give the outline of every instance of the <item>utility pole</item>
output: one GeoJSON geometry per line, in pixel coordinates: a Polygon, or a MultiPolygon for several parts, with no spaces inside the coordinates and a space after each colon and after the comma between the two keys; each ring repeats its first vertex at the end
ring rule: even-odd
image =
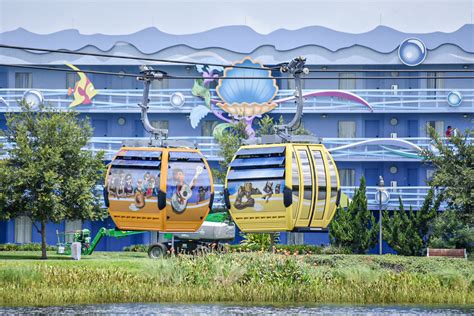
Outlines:
{"type": "Polygon", "coordinates": [[[378,190],[377,194],[379,195],[379,255],[382,255],[382,239],[383,241],[382,232],[382,195],[384,190],[384,181],[382,176],[379,176],[378,190]]]}

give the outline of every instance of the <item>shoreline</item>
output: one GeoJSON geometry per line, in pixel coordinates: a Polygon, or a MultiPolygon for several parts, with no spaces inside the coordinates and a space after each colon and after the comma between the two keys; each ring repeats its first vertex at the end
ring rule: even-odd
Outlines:
{"type": "Polygon", "coordinates": [[[127,303],[241,304],[245,302],[251,306],[273,305],[278,304],[287,306],[296,305],[353,305],[374,306],[378,305],[417,306],[474,306],[474,262],[462,259],[416,257],[355,255],[308,255],[290,256],[260,252],[249,253],[210,254],[203,256],[181,256],[156,260],[148,259],[144,253],[96,253],[79,261],[55,255],[48,260],[34,260],[36,252],[0,252],[0,307],[85,305],[127,303]]]}

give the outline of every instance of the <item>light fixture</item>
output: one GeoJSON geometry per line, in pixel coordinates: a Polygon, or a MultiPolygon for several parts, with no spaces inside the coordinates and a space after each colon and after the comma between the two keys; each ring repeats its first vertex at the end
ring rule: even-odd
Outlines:
{"type": "Polygon", "coordinates": [[[23,95],[23,101],[28,104],[31,108],[32,109],[37,109],[39,105],[43,104],[44,102],[44,97],[42,93],[40,91],[36,90],[27,90],[23,95]]]}
{"type": "Polygon", "coordinates": [[[329,116],[326,114],[321,114],[321,118],[326,118],[329,116]]]}
{"type": "Polygon", "coordinates": [[[398,56],[401,62],[407,66],[417,66],[421,64],[426,58],[427,54],[427,50],[425,45],[420,39],[414,38],[408,38],[401,43],[398,49],[398,56]]]}
{"type": "Polygon", "coordinates": [[[469,67],[469,65],[463,65],[463,69],[468,69],[469,67]]]}
{"type": "Polygon", "coordinates": [[[122,126],[126,124],[126,119],[123,117],[119,117],[117,121],[118,123],[118,125],[122,126]]]}
{"type": "Polygon", "coordinates": [[[119,71],[119,76],[118,74],[119,78],[124,78],[124,76],[126,72],[124,70],[120,70],[122,71],[119,71]]]}
{"type": "Polygon", "coordinates": [[[398,123],[398,119],[395,117],[394,117],[390,119],[390,123],[392,126],[396,126],[398,123]]]}
{"type": "Polygon", "coordinates": [[[179,92],[174,92],[170,97],[170,102],[173,108],[179,108],[183,106],[185,102],[185,98],[183,94],[179,92]]]}
{"type": "Polygon", "coordinates": [[[393,165],[389,168],[390,173],[392,174],[396,174],[398,171],[398,170],[397,166],[393,165]]]}
{"type": "Polygon", "coordinates": [[[323,66],[322,68],[321,66],[321,70],[326,71],[328,69],[327,66],[323,66]]]}
{"type": "Polygon", "coordinates": [[[468,118],[470,116],[467,114],[463,114],[463,118],[468,118]]]}
{"type": "Polygon", "coordinates": [[[447,96],[447,103],[452,107],[457,107],[461,105],[463,99],[462,94],[458,91],[450,91],[447,96]]]}

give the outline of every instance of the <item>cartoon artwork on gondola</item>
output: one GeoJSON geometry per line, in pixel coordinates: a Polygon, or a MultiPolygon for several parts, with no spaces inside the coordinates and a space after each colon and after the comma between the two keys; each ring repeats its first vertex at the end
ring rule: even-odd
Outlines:
{"type": "Polygon", "coordinates": [[[201,162],[170,162],[170,168],[168,171],[168,176],[167,199],[173,211],[178,214],[182,214],[189,206],[198,206],[208,202],[210,198],[210,181],[207,170],[205,173],[204,170],[204,164],[201,162]]]}
{"type": "Polygon", "coordinates": [[[256,211],[262,211],[265,205],[272,206],[270,205],[281,206],[283,198],[281,192],[281,187],[284,187],[284,181],[271,180],[273,181],[252,181],[254,182],[243,181],[233,182],[229,183],[229,189],[230,201],[237,210],[253,209],[256,211]]]}
{"type": "Polygon", "coordinates": [[[144,208],[147,202],[147,198],[150,201],[156,201],[158,194],[157,182],[159,184],[159,173],[155,177],[150,171],[144,170],[120,169],[111,170],[109,177],[108,186],[109,200],[125,201],[129,201],[131,202],[127,209],[134,211],[138,211],[144,208]]]}

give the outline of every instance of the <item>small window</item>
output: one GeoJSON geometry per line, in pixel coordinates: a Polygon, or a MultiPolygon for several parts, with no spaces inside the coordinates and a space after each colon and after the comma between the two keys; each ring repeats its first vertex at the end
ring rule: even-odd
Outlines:
{"type": "Polygon", "coordinates": [[[356,73],[340,73],[339,76],[339,89],[342,90],[352,90],[356,89],[356,73]]]}
{"type": "Polygon", "coordinates": [[[214,129],[218,124],[218,122],[216,121],[203,121],[202,124],[202,130],[201,132],[202,136],[213,136],[213,133],[214,129]]]}
{"type": "Polygon", "coordinates": [[[339,169],[339,173],[341,182],[341,186],[355,186],[355,170],[353,169],[339,169]]]}
{"type": "Polygon", "coordinates": [[[73,88],[71,89],[75,88],[75,85],[78,80],[79,80],[79,76],[74,72],[67,72],[66,75],[66,89],[73,88]]]}
{"type": "MultiPolygon", "coordinates": [[[[290,90],[295,90],[296,88],[295,80],[291,79],[285,81],[287,81],[287,89],[290,90]]],[[[301,80],[301,88],[304,89],[305,89],[305,80],[301,80]]]]}
{"type": "MultiPolygon", "coordinates": [[[[131,168],[112,168],[109,173],[107,186],[109,197],[109,199],[133,198],[140,196],[152,199],[157,199],[160,180],[160,172],[162,171],[152,168],[145,169],[131,168]]],[[[135,211],[138,209],[132,209],[135,211]]]]}
{"type": "Polygon", "coordinates": [[[316,204],[316,211],[314,215],[315,219],[323,219],[324,212],[326,205],[327,187],[326,170],[321,151],[317,150],[318,151],[312,151],[315,166],[316,170],[318,189],[316,204]]]}
{"type": "Polygon", "coordinates": [[[431,180],[432,180],[434,173],[434,169],[427,169],[426,172],[426,182],[430,181],[431,180]]]}
{"type": "Polygon", "coordinates": [[[430,127],[434,128],[437,134],[442,137],[445,137],[444,122],[445,121],[427,121],[426,124],[426,136],[429,136],[429,127],[430,127]]]}
{"type": "Polygon", "coordinates": [[[430,78],[428,79],[427,80],[427,89],[444,89],[445,87],[445,83],[444,78],[442,78],[445,74],[442,72],[428,72],[426,76],[430,78]]]}
{"type": "MultiPolygon", "coordinates": [[[[167,204],[170,205],[172,210],[177,213],[181,213],[185,211],[188,205],[190,205],[192,209],[204,203],[209,203],[211,194],[211,183],[208,170],[203,161],[169,161],[167,175],[167,190],[166,192],[167,204]]],[[[195,153],[197,158],[199,154],[195,153]]],[[[186,220],[184,217],[180,220],[186,220]]]]}
{"type": "Polygon", "coordinates": [[[68,243],[70,243],[74,241],[74,236],[71,234],[77,231],[82,230],[82,226],[83,224],[82,220],[67,220],[66,219],[65,224],[66,240],[64,240],[68,243]]]}
{"type": "Polygon", "coordinates": [[[32,239],[32,223],[29,217],[25,216],[22,216],[15,218],[15,243],[31,243],[32,239]]]}
{"type": "Polygon", "coordinates": [[[154,128],[161,129],[169,129],[169,121],[167,120],[154,120],[150,121],[150,123],[154,128]]]}
{"type": "Polygon", "coordinates": [[[32,88],[32,73],[21,72],[17,72],[16,74],[15,72],[15,88],[24,88],[29,89],[27,88],[32,88]]]}
{"type": "Polygon", "coordinates": [[[230,180],[254,179],[277,178],[283,178],[285,169],[283,168],[267,168],[263,169],[243,169],[231,170],[228,176],[229,181],[230,180]]]}
{"type": "Polygon", "coordinates": [[[292,162],[292,184],[293,206],[293,220],[297,215],[299,207],[299,197],[300,179],[300,175],[299,171],[298,162],[295,153],[293,153],[292,162]]]}
{"type": "Polygon", "coordinates": [[[356,122],[354,121],[339,121],[338,124],[338,137],[341,138],[355,138],[356,136],[356,122]]]}
{"type": "Polygon", "coordinates": [[[298,150],[301,165],[301,169],[303,174],[303,182],[304,186],[303,199],[303,204],[300,215],[300,219],[308,219],[310,215],[312,207],[312,191],[313,183],[312,170],[308,156],[306,150],[302,149],[303,150],[298,150]]]}
{"type": "Polygon", "coordinates": [[[331,188],[330,197],[330,205],[329,212],[332,213],[332,211],[336,206],[336,202],[338,191],[338,182],[336,168],[333,161],[329,155],[330,154],[326,154],[326,158],[328,163],[328,169],[330,177],[330,184],[331,188]]]}
{"type": "Polygon", "coordinates": [[[169,80],[167,79],[163,79],[161,80],[153,80],[151,84],[151,89],[159,90],[164,89],[169,89],[169,80]]]}
{"type": "Polygon", "coordinates": [[[236,168],[250,167],[263,166],[267,167],[268,166],[277,166],[283,167],[284,165],[285,157],[283,156],[277,156],[275,157],[265,157],[247,158],[243,159],[241,158],[237,158],[233,161],[231,162],[230,166],[236,168]]]}
{"type": "Polygon", "coordinates": [[[300,245],[304,244],[304,233],[296,233],[288,232],[287,235],[287,244],[290,245],[300,245]]]}

